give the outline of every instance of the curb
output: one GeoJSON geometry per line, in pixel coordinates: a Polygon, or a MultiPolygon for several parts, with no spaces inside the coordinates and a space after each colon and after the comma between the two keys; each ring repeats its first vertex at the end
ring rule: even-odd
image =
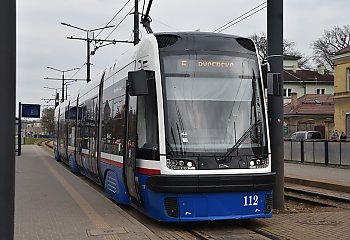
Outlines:
{"type": "Polygon", "coordinates": [[[348,193],[350,193],[350,186],[338,185],[338,184],[322,182],[309,180],[293,178],[289,177],[284,177],[284,181],[287,182],[302,185],[319,188],[336,191],[348,193]]]}

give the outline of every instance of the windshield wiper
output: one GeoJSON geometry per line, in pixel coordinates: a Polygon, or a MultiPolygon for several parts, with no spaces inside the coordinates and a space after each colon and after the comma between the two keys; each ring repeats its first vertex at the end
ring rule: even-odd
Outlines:
{"type": "Polygon", "coordinates": [[[235,150],[243,143],[253,130],[254,130],[259,126],[260,126],[262,122],[263,121],[259,120],[248,128],[240,138],[223,156],[217,159],[217,162],[220,163],[225,163],[227,158],[231,155],[231,153],[235,150]]]}

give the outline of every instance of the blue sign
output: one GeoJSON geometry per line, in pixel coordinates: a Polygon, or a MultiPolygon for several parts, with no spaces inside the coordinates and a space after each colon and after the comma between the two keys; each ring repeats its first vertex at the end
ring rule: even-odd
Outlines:
{"type": "Polygon", "coordinates": [[[36,118],[40,118],[40,105],[36,104],[22,104],[22,117],[36,118]]]}

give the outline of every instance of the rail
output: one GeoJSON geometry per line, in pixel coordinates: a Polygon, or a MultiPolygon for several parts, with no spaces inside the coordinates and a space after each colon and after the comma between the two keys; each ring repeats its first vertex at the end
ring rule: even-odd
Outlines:
{"type": "Polygon", "coordinates": [[[306,140],[302,141],[296,140],[284,140],[284,159],[288,161],[294,161],[304,163],[312,163],[328,165],[334,165],[341,166],[350,167],[350,142],[335,141],[321,140],[306,140]]]}
{"type": "Polygon", "coordinates": [[[52,140],[40,140],[34,143],[39,146],[44,146],[50,150],[53,150],[53,144],[52,140]]]}
{"type": "Polygon", "coordinates": [[[336,191],[307,186],[295,184],[287,183],[285,186],[285,195],[286,199],[292,199],[298,202],[306,202],[313,205],[317,206],[326,207],[333,207],[337,208],[350,209],[350,194],[336,191]]]}

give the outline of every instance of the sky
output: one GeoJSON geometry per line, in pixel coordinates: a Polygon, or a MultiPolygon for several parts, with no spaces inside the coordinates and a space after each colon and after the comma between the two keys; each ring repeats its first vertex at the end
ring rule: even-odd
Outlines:
{"type": "MultiPolygon", "coordinates": [[[[86,41],[66,39],[70,36],[86,38],[85,32],[62,25],[63,22],[85,29],[92,29],[105,26],[128,0],[76,0],[64,1],[42,0],[17,0],[17,73],[16,102],[41,104],[44,109],[47,105],[54,104],[54,101],[47,102],[42,100],[53,98],[56,90],[43,88],[61,88],[62,81],[56,80],[45,80],[44,77],[55,78],[62,78],[62,73],[47,68],[47,66],[62,70],[81,68],[81,71],[73,71],[65,73],[65,78],[86,78],[86,41]]],[[[203,0],[199,1],[189,0],[161,0],[153,2],[150,14],[153,20],[151,25],[154,32],[194,31],[212,32],[212,31],[264,2],[264,0],[217,0],[213,1],[203,0]]],[[[330,29],[334,26],[342,26],[350,24],[349,10],[350,6],[350,0],[284,0],[284,38],[296,43],[295,48],[303,54],[311,56],[312,52],[311,43],[321,37],[325,29],[330,29]]],[[[125,43],[100,47],[91,58],[91,75],[92,79],[105,68],[113,64],[121,54],[133,46],[125,43]]],[[[261,11],[233,26],[227,29],[223,33],[247,37],[255,33],[266,33],[266,18],[267,13],[266,8],[261,11]]],[[[109,40],[132,40],[133,16],[129,15],[123,22],[110,36],[109,40]]],[[[133,6],[135,1],[131,0],[124,9],[111,24],[117,25],[133,6]]],[[[68,86],[68,93],[75,92],[87,84],[83,81],[77,81],[68,86]]],[[[98,37],[105,40],[113,28],[102,31],[98,37]]],[[[139,0],[139,10],[142,11],[143,1],[139,0]]],[[[141,28],[141,38],[147,33],[141,28]]]]}

